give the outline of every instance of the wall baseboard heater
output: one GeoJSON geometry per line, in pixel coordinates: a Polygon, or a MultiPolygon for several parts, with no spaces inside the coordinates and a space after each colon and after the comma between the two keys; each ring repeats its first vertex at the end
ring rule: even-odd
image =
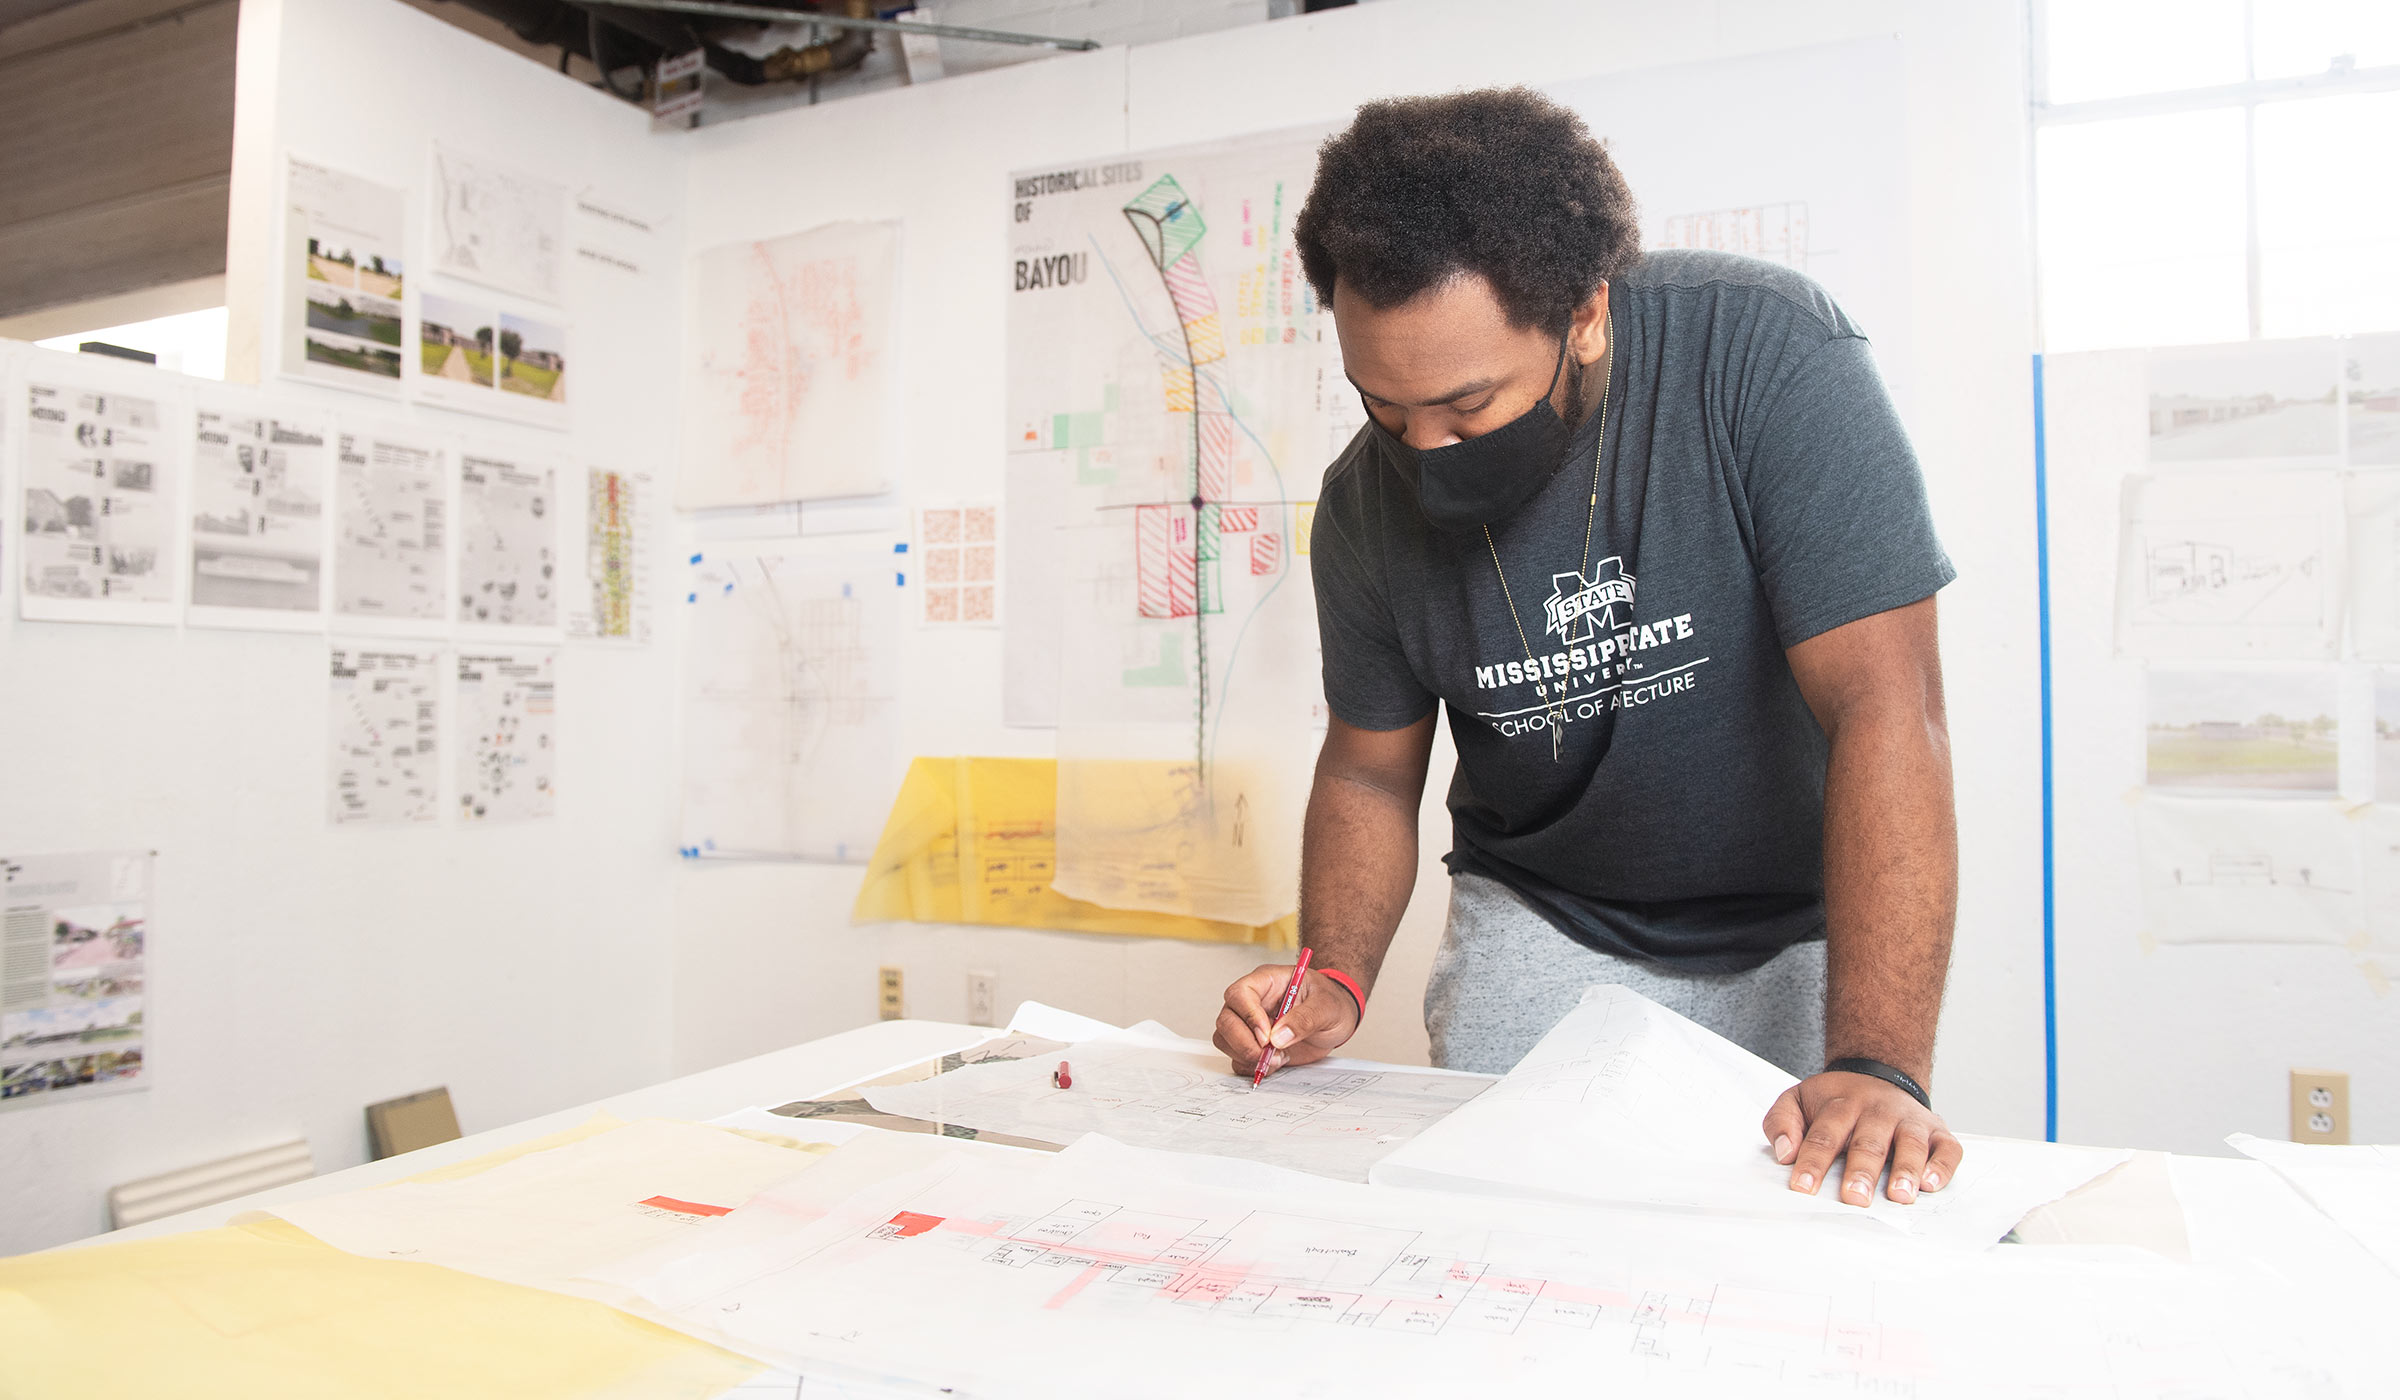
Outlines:
{"type": "Polygon", "coordinates": [[[305,1139],[294,1140],[117,1186],[107,1193],[114,1230],[243,1196],[252,1192],[304,1180],[314,1175],[312,1154],[305,1139]]]}

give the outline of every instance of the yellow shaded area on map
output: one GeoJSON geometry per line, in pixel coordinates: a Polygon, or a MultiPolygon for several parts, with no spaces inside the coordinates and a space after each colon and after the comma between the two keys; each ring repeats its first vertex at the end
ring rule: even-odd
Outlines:
{"type": "Polygon", "coordinates": [[[1254,926],[1170,914],[1112,909],[1066,897],[1050,887],[1056,872],[1056,760],[973,757],[913,759],[872,858],[852,915],[854,922],[903,921],[995,925],[1079,932],[1177,938],[1287,949],[1297,947],[1297,915],[1254,926]]]}

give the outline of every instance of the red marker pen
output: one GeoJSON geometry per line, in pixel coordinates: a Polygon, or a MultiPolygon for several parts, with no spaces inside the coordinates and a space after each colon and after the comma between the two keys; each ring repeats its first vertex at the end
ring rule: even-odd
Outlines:
{"type": "Polygon", "coordinates": [[[1254,1074],[1253,1087],[1258,1087],[1267,1073],[1268,1057],[1273,1052],[1272,1031],[1280,1026],[1291,1011],[1312,958],[1312,950],[1303,947],[1276,1016],[1270,1027],[1269,1042],[1263,1049],[1254,1074]]]}

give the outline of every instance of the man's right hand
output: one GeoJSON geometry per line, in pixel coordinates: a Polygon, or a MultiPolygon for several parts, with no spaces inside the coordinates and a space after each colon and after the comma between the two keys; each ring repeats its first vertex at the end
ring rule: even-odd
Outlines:
{"type": "Polygon", "coordinates": [[[1344,989],[1315,970],[1308,974],[1289,1013],[1279,1027],[1273,1024],[1294,967],[1287,963],[1260,966],[1227,987],[1214,1034],[1215,1047],[1227,1054],[1238,1074],[1254,1075],[1263,1051],[1269,1072],[1326,1058],[1355,1034],[1360,1020],[1358,1005],[1344,989]]]}

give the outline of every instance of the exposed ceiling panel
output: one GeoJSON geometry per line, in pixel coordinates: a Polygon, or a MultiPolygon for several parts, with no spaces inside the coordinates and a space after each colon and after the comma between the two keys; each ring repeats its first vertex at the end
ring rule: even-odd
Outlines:
{"type": "MultiPolygon", "coordinates": [[[[233,113],[236,0],[141,4],[131,0],[85,0],[0,31],[0,52],[12,79],[0,92],[0,205],[0,317],[222,273],[233,113]]],[[[42,0],[0,0],[18,10],[42,0]]]]}

